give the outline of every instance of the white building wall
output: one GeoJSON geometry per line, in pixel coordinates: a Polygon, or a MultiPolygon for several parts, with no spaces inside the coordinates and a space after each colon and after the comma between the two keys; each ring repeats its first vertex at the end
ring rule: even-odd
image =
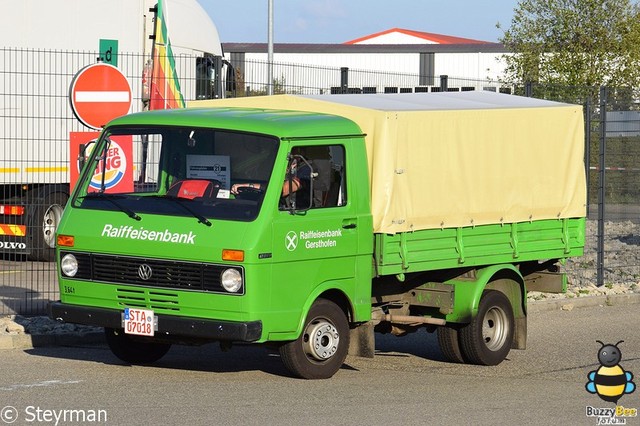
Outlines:
{"type": "MultiPolygon", "coordinates": [[[[274,55],[274,62],[293,64],[301,64],[336,68],[345,67],[352,69],[401,73],[417,73],[419,65],[419,58],[418,54],[412,53],[390,54],[364,53],[353,54],[343,53],[276,53],[274,55]]],[[[263,61],[267,61],[267,54],[259,53],[248,53],[245,59],[263,61]]]]}
{"type": "Polygon", "coordinates": [[[504,74],[505,66],[501,53],[435,53],[435,76],[448,75],[450,79],[460,79],[471,80],[496,83],[504,74]]]}
{"type": "Polygon", "coordinates": [[[378,36],[360,41],[354,44],[437,44],[437,42],[407,34],[396,32],[391,33],[383,34],[378,36]]]}

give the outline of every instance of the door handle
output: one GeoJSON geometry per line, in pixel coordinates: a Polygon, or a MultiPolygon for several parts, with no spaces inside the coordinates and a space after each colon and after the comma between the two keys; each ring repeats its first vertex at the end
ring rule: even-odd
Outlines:
{"type": "Polygon", "coordinates": [[[345,229],[355,229],[357,226],[356,220],[354,219],[345,219],[342,224],[342,228],[345,229]]]}

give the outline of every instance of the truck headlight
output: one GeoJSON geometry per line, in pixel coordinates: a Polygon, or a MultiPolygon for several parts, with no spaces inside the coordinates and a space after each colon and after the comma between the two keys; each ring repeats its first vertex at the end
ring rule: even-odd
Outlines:
{"type": "Polygon", "coordinates": [[[69,277],[73,277],[77,274],[78,270],[78,262],[76,258],[73,254],[66,254],[61,261],[61,270],[62,274],[69,277]]]}
{"type": "Polygon", "coordinates": [[[221,275],[221,284],[225,290],[231,293],[237,293],[242,287],[243,283],[242,274],[236,269],[230,268],[223,271],[221,275]]]}

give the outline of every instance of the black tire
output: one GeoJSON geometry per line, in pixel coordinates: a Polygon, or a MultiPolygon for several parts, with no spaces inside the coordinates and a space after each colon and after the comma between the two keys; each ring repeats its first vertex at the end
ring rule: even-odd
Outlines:
{"type": "Polygon", "coordinates": [[[459,342],[459,333],[458,329],[450,326],[443,326],[438,328],[436,332],[439,345],[442,354],[446,361],[456,363],[463,363],[465,362],[459,342]]]}
{"type": "Polygon", "coordinates": [[[145,342],[137,340],[126,334],[120,329],[105,328],[105,335],[108,346],[114,355],[121,360],[130,364],[149,364],[159,360],[169,351],[172,344],[152,342],[145,342]]]}
{"type": "Polygon", "coordinates": [[[68,199],[68,195],[61,193],[52,193],[45,197],[40,205],[35,208],[35,214],[31,231],[33,234],[30,260],[43,261],[50,262],[55,260],[55,254],[56,234],[62,215],[63,211],[68,199]]]}
{"type": "Polygon", "coordinates": [[[308,313],[304,328],[299,338],[294,341],[283,344],[280,348],[280,353],[284,364],[291,373],[298,377],[306,379],[326,379],[332,377],[341,367],[347,355],[349,344],[349,326],[345,312],[333,302],[325,299],[318,299],[314,303],[308,313]]]}
{"type": "Polygon", "coordinates": [[[469,363],[482,365],[496,365],[502,362],[508,354],[512,344],[515,324],[513,310],[508,298],[501,291],[489,290],[483,293],[479,304],[477,316],[468,324],[461,329],[459,339],[463,355],[469,363]]]}

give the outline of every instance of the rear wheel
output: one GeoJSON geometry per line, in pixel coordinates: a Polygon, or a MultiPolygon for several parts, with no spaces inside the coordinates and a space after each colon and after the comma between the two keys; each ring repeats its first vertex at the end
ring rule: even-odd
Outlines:
{"type": "Polygon", "coordinates": [[[465,362],[459,342],[459,334],[458,329],[450,326],[443,326],[437,328],[437,337],[440,349],[446,361],[457,363],[463,363],[465,362]]]}
{"type": "Polygon", "coordinates": [[[137,340],[126,334],[120,329],[105,328],[105,335],[108,346],[114,355],[122,361],[132,364],[149,364],[159,360],[167,353],[172,345],[166,343],[148,342],[137,340]]]}
{"type": "Polygon", "coordinates": [[[459,340],[464,357],[471,363],[485,365],[496,365],[503,361],[510,351],[513,338],[515,321],[512,308],[508,298],[501,292],[493,290],[484,291],[479,304],[477,316],[467,325],[460,330],[459,340]]]}
{"type": "Polygon", "coordinates": [[[346,357],[349,344],[349,327],[345,312],[333,302],[325,299],[318,299],[314,303],[308,313],[304,328],[299,338],[294,341],[283,344],[280,348],[280,354],[285,365],[289,371],[300,378],[311,379],[324,379],[332,377],[341,367],[346,357]]]}
{"type": "Polygon", "coordinates": [[[53,193],[44,198],[42,204],[36,207],[32,230],[33,234],[31,256],[29,257],[33,260],[49,261],[50,262],[55,260],[56,232],[60,222],[68,198],[65,194],[59,193],[53,193]]]}

